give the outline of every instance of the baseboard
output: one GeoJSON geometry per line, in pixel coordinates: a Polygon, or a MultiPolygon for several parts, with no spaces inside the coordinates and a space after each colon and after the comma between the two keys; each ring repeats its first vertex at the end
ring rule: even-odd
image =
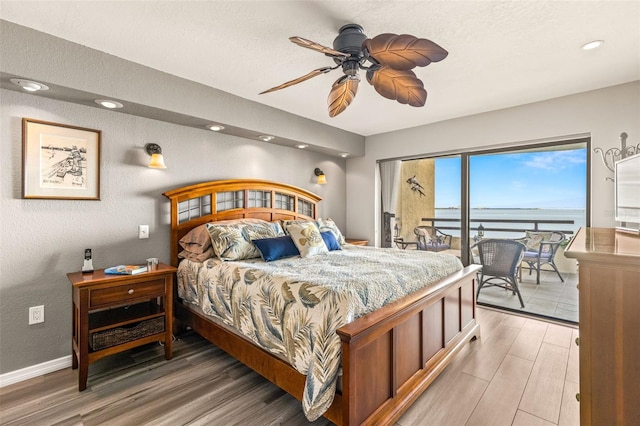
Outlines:
{"type": "Polygon", "coordinates": [[[71,355],[60,358],[7,373],[0,375],[0,388],[16,383],[40,376],[69,367],[71,367],[71,355]]]}

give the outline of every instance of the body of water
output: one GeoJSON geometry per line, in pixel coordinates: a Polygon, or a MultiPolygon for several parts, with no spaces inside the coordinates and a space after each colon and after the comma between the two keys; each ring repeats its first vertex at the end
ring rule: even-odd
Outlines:
{"type": "MultiPolygon", "coordinates": [[[[584,209],[488,209],[471,209],[470,216],[472,220],[471,224],[474,228],[481,224],[486,228],[533,229],[534,223],[482,222],[483,219],[528,220],[572,220],[574,224],[551,224],[539,223],[539,230],[556,230],[577,232],[580,227],[586,226],[586,213],[584,209]]],[[[460,219],[461,213],[460,209],[435,208],[435,218],[460,219]]],[[[525,232],[511,232],[485,231],[485,238],[517,238],[523,236],[525,232]]],[[[459,227],[459,223],[453,222],[436,222],[436,226],[446,226],[459,227]]],[[[448,230],[444,231],[455,236],[460,236],[460,230],[448,230]]],[[[478,232],[473,230],[470,235],[474,235],[478,232]]]]}

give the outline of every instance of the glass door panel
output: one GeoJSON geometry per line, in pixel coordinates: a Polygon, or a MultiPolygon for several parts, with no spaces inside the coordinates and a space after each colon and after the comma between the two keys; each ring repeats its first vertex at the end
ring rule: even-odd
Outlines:
{"type": "Polygon", "coordinates": [[[478,299],[478,303],[527,312],[573,322],[578,320],[577,288],[577,271],[575,262],[563,257],[563,251],[568,241],[587,220],[587,145],[583,142],[559,146],[522,150],[514,150],[469,156],[469,239],[474,260],[479,263],[478,250],[473,244],[485,239],[499,239],[518,240],[526,245],[524,262],[519,265],[517,285],[525,305],[523,309],[516,294],[499,287],[482,287],[478,299]]]}

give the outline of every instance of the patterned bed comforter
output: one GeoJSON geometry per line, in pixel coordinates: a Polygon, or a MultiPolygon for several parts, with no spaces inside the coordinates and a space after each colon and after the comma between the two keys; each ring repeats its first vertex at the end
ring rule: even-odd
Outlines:
{"type": "Polygon", "coordinates": [[[432,252],[376,248],[346,245],[342,250],[305,258],[296,257],[265,263],[261,259],[227,262],[211,259],[203,263],[181,261],[178,274],[178,295],[187,302],[198,305],[206,314],[219,318],[265,349],[286,359],[298,371],[307,376],[302,403],[305,414],[311,422],[325,412],[333,401],[341,360],[341,343],[336,331],[339,327],[461,269],[462,265],[456,257],[432,252]]]}

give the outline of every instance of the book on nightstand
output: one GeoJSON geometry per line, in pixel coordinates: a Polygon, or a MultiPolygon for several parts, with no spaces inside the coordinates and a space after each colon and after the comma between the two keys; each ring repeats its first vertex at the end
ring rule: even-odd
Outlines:
{"type": "Polygon", "coordinates": [[[126,275],[135,275],[140,273],[147,272],[147,265],[119,265],[112,267],[106,268],[104,271],[105,274],[126,275]]]}

